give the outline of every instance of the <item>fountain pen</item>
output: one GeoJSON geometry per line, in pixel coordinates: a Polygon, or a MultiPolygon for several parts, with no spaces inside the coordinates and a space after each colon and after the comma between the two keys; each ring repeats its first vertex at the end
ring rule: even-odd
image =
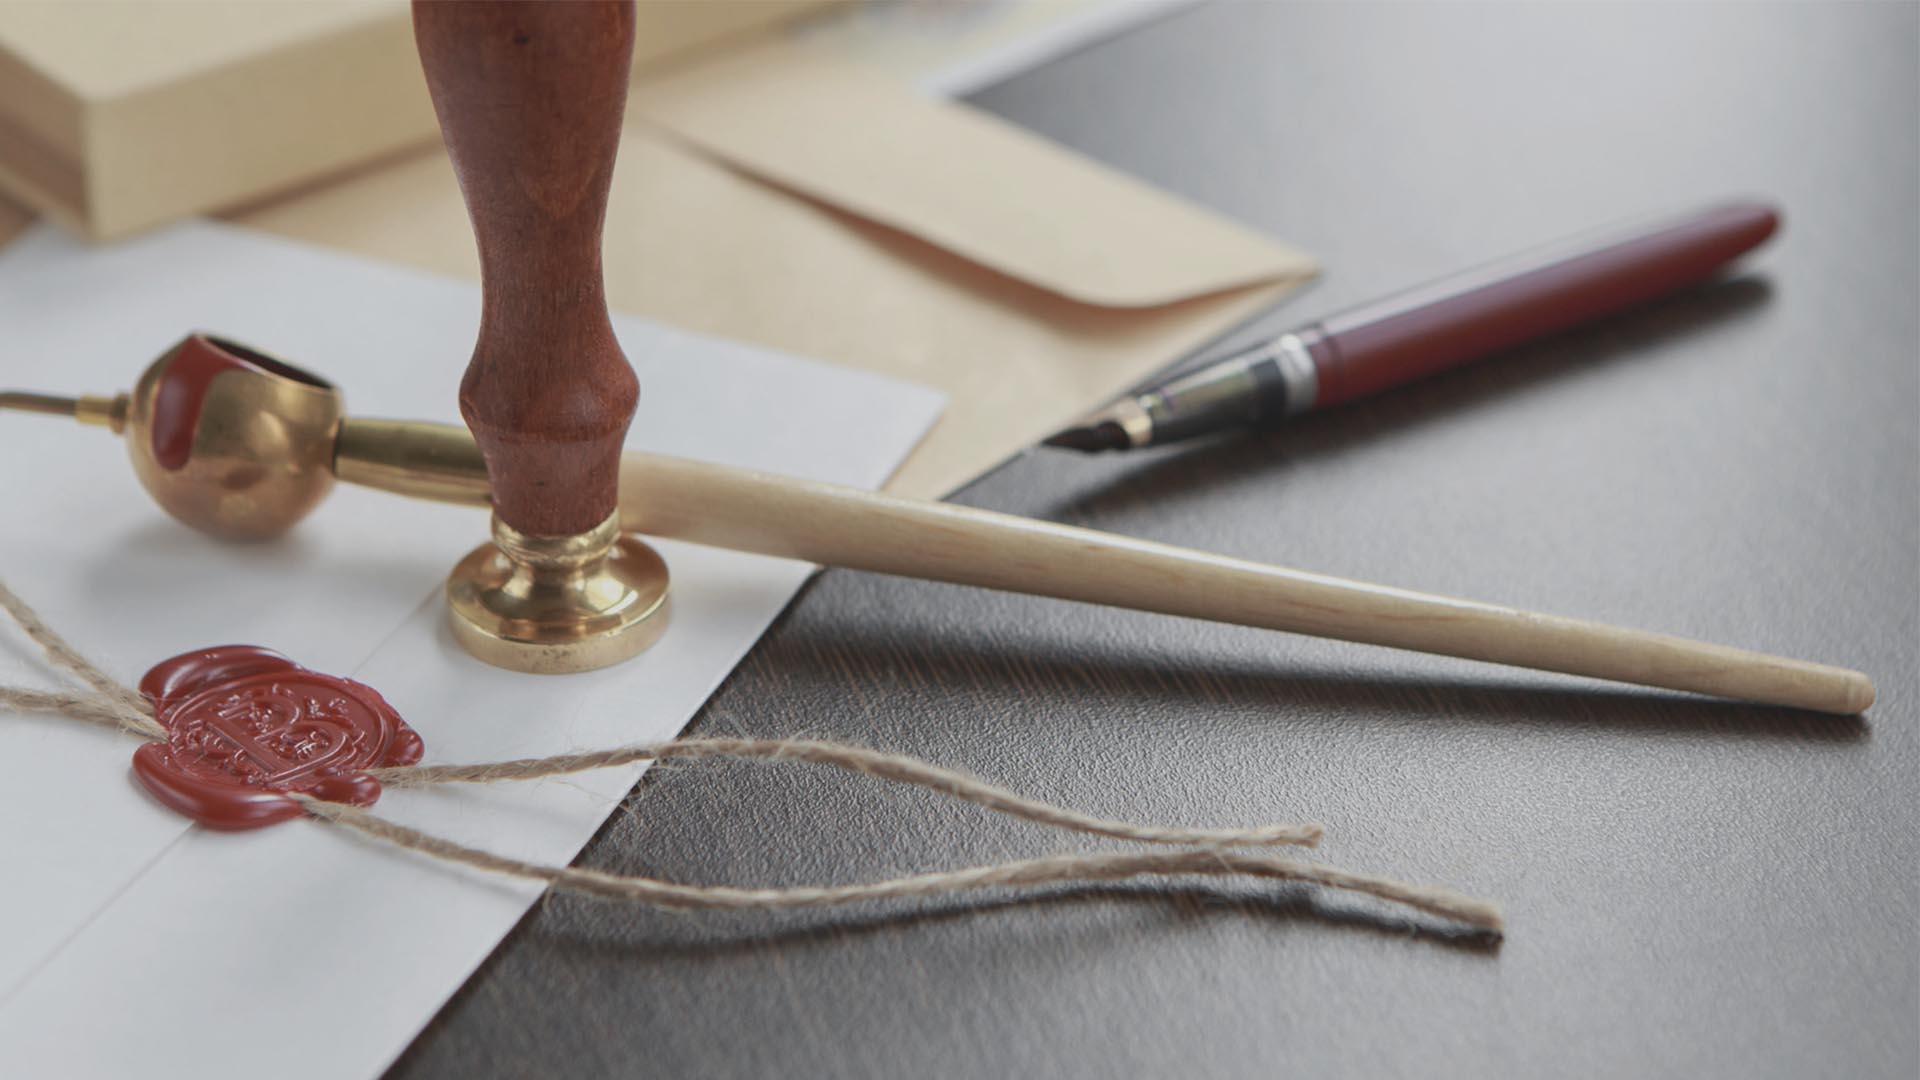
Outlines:
{"type": "Polygon", "coordinates": [[[1088,452],[1134,449],[1243,427],[1262,426],[1294,415],[1358,399],[1461,364],[1626,309],[1703,280],[1770,237],[1779,225],[1779,212],[1768,204],[1748,201],[1730,203],[1590,234],[1448,277],[1342,313],[1263,342],[1166,383],[1129,396],[1047,439],[1045,444],[1088,452]]]}

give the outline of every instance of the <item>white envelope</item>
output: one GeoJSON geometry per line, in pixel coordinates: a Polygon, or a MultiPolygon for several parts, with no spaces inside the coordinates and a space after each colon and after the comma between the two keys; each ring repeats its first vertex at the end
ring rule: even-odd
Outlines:
{"type": "MultiPolygon", "coordinates": [[[[538,886],[475,874],[379,846],[310,819],[234,835],[201,830],[150,800],[128,774],[135,738],[57,718],[0,714],[0,866],[8,867],[0,921],[0,1058],[7,1076],[256,1076],[372,1076],[387,1065],[539,895],[538,886]]],[[[130,685],[153,663],[198,646],[238,642],[274,647],[307,666],[370,683],[425,737],[428,761],[465,763],[663,739],[676,734],[813,569],[768,558],[662,543],[673,574],[674,620],[663,642],[634,662],[602,672],[557,678],[506,673],[466,657],[445,631],[439,583],[458,556],[485,537],[484,514],[343,487],[289,538],[261,545],[220,545],[169,520],[139,489],[115,436],[55,419],[0,415],[0,576],[93,660],[130,685]]],[[[458,421],[453,393],[478,323],[476,288],[198,222],[107,249],[86,250],[41,225],[0,255],[0,384],[71,393],[123,390],[147,362],[192,329],[215,330],[325,375],[343,386],[354,414],[458,421]]],[[[814,363],[616,316],[615,324],[644,387],[631,446],[875,488],[939,415],[939,394],[872,374],[814,363]]],[[[376,812],[480,846],[548,862],[570,861],[642,771],[631,766],[532,784],[386,793],[376,812]]],[[[52,686],[35,648],[13,631],[0,632],[0,682],[52,686]]]]}

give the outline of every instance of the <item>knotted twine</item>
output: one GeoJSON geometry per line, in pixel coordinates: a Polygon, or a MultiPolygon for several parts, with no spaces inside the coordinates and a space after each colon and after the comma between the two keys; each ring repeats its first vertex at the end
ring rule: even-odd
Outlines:
{"type": "MultiPolygon", "coordinates": [[[[698,886],[582,868],[537,863],[478,849],[403,825],[351,805],[290,793],[315,817],[385,843],[470,868],[542,882],[558,890],[675,909],[757,910],[830,906],[901,897],[921,897],[998,887],[1105,882],[1173,875],[1246,876],[1308,883],[1370,895],[1496,933],[1504,926],[1498,906],[1440,887],[1424,886],[1241,850],[1286,845],[1315,847],[1324,834],[1320,824],[1280,824],[1248,828],[1183,828],[1103,819],[1026,797],[970,776],[906,756],[818,740],[693,737],[605,750],[469,765],[412,765],[364,770],[386,786],[416,787],[447,783],[489,783],[528,780],[645,761],[724,759],[809,762],[921,788],[1043,825],[1139,843],[1184,847],[1179,851],[1068,854],[920,874],[861,884],[778,888],[698,886]]],[[[1,581],[0,605],[54,665],[91,689],[48,692],[0,685],[0,706],[115,726],[147,739],[165,741],[167,734],[146,697],[114,680],[73,648],[1,581]]]]}

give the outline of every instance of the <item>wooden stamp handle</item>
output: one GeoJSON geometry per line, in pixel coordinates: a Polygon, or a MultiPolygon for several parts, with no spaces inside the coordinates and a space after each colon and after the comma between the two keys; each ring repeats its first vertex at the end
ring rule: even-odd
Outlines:
{"type": "Polygon", "coordinates": [[[581,3],[499,2],[436,3],[414,0],[413,17],[417,44],[438,118],[472,220],[482,270],[483,310],[478,340],[460,389],[460,408],[488,464],[496,515],[526,535],[557,536],[586,532],[616,510],[619,453],[638,399],[638,383],[612,332],[601,279],[601,235],[626,98],[634,30],[633,0],[597,0],[581,3]]]}

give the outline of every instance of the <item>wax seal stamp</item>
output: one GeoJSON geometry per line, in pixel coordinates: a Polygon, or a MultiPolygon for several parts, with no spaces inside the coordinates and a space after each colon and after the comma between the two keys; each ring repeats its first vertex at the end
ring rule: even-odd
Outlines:
{"type": "Polygon", "coordinates": [[[274,651],[251,646],[224,646],[182,654],[153,667],[139,684],[169,738],[141,746],[134,754],[134,773],[158,801],[208,827],[233,830],[255,828],[300,816],[304,811],[291,792],[367,807],[377,800],[381,785],[365,769],[416,763],[423,754],[423,741],[376,691],[359,683],[306,669],[274,651]]]}

